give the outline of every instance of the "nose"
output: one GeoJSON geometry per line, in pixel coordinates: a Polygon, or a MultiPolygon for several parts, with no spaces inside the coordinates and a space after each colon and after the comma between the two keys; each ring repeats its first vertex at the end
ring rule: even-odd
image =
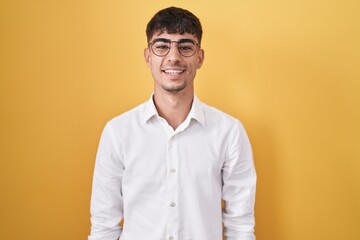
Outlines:
{"type": "Polygon", "coordinates": [[[169,62],[170,61],[179,61],[182,57],[182,56],[179,51],[178,48],[178,43],[174,41],[172,43],[171,41],[170,49],[169,53],[166,56],[169,62]]]}

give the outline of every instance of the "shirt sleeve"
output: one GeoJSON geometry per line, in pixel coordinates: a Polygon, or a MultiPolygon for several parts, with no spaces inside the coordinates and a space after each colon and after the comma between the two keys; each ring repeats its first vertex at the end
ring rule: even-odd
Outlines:
{"type": "Polygon", "coordinates": [[[96,158],[93,180],[91,202],[91,231],[88,240],[116,240],[121,234],[120,222],[123,217],[122,179],[124,171],[124,167],[119,150],[119,146],[115,141],[110,124],[108,123],[104,129],[100,141],[96,158]]]}
{"type": "Polygon", "coordinates": [[[222,169],[223,186],[222,191],[222,197],[225,203],[225,206],[223,210],[223,220],[225,236],[227,240],[255,240],[254,228],[255,224],[254,210],[256,187],[256,180],[257,178],[253,160],[253,156],[251,146],[245,130],[239,121],[236,129],[233,130],[229,135],[229,142],[227,152],[227,156],[222,169]]]}

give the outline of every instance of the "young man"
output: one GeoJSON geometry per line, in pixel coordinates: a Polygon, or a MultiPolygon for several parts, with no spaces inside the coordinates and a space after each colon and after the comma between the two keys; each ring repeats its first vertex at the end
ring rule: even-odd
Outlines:
{"type": "Polygon", "coordinates": [[[197,69],[200,69],[204,60],[204,50],[200,48],[202,29],[198,18],[187,10],[172,7],[159,11],[147,25],[148,46],[144,52],[145,60],[152,73],[154,80],[154,93],[148,101],[108,122],[104,129],[99,146],[94,173],[91,207],[91,216],[92,228],[88,240],[222,240],[222,222],[227,240],[254,240],[254,208],[256,181],[256,176],[250,143],[243,127],[238,120],[222,112],[199,101],[194,94],[194,80],[197,69]],[[221,199],[225,201],[225,209],[221,208],[221,199]],[[119,222],[123,219],[125,223],[121,229],[119,222]]]}

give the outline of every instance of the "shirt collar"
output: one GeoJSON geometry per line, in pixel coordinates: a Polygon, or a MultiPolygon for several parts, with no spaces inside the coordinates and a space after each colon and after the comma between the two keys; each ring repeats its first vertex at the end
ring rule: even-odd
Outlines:
{"type": "Polygon", "coordinates": [[[189,113],[188,118],[193,119],[194,119],[200,123],[200,124],[204,126],[205,122],[205,118],[204,109],[203,103],[196,97],[198,96],[194,96],[194,97],[191,109],[189,113]]]}
{"type": "MultiPolygon", "coordinates": [[[[204,126],[205,122],[205,118],[204,109],[203,103],[196,97],[198,96],[194,96],[194,97],[191,109],[187,118],[187,119],[194,119],[204,126]]],[[[158,116],[158,113],[154,103],[153,97],[153,93],[150,98],[145,104],[144,114],[143,117],[143,121],[146,122],[154,116],[158,116]]]]}
{"type": "Polygon", "coordinates": [[[143,117],[143,121],[146,122],[151,118],[156,115],[158,115],[158,113],[154,103],[153,96],[155,94],[152,94],[150,98],[145,104],[144,114],[143,117]]]}

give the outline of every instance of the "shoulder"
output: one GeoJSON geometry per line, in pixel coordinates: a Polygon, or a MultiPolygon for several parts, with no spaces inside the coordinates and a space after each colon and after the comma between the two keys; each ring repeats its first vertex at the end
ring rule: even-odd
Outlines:
{"type": "Polygon", "coordinates": [[[107,126],[114,129],[128,128],[132,125],[135,125],[140,124],[143,119],[144,107],[145,109],[146,102],[143,103],[113,118],[108,121],[106,126],[107,126]]]}
{"type": "Polygon", "coordinates": [[[223,129],[227,129],[232,130],[238,129],[239,130],[243,128],[243,126],[240,120],[233,116],[219,109],[212,106],[206,105],[208,104],[203,103],[204,114],[205,116],[206,122],[210,125],[219,127],[223,129]]]}
{"type": "Polygon", "coordinates": [[[250,143],[245,129],[241,121],[235,117],[223,111],[211,106],[204,104],[203,106],[205,117],[205,128],[208,135],[210,139],[213,139],[223,146],[227,157],[231,156],[238,153],[245,150],[251,150],[250,143]]]}

